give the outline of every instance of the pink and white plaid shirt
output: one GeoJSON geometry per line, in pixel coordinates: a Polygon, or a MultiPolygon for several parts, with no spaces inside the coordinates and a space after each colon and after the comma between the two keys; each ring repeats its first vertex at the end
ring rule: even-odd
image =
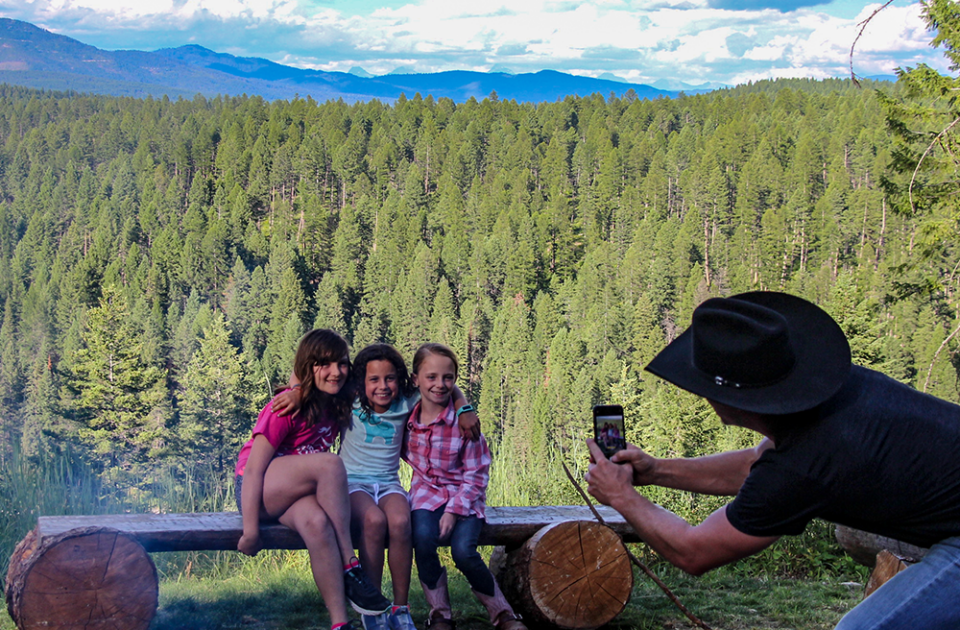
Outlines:
{"type": "Polygon", "coordinates": [[[421,402],[415,406],[407,423],[403,456],[413,469],[413,474],[409,498],[412,509],[435,510],[446,504],[445,512],[465,516],[475,515],[480,518],[485,518],[485,493],[489,481],[490,451],[482,434],[477,442],[463,439],[457,421],[452,399],[446,409],[434,419],[425,424],[421,423],[421,402]]]}

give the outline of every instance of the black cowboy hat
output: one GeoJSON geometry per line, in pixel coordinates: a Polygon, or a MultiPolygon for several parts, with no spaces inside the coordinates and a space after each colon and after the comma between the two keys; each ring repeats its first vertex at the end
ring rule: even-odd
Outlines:
{"type": "Polygon", "coordinates": [[[688,391],[735,408],[765,414],[788,414],[810,409],[827,400],[840,389],[850,372],[851,360],[849,344],[838,324],[824,311],[810,302],[788,294],[775,292],[749,292],[726,298],[710,298],[695,309],[690,327],[665,348],[646,366],[646,370],[688,391]]]}

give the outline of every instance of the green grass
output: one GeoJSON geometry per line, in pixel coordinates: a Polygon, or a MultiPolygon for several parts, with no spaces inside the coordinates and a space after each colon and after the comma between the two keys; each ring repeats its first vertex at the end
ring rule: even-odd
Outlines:
{"type": "MultiPolygon", "coordinates": [[[[862,586],[844,586],[845,582],[865,583],[867,570],[858,566],[837,547],[830,524],[814,521],[802,536],[785,538],[757,556],[699,578],[688,577],[636,546],[635,552],[648,562],[693,613],[717,630],[816,630],[833,627],[844,613],[861,600],[862,586]]],[[[208,630],[239,628],[274,630],[296,628],[305,630],[329,628],[329,617],[312,581],[305,552],[264,552],[251,559],[234,552],[153,554],[160,577],[160,606],[151,630],[208,630]]],[[[155,483],[137,493],[107,493],[80,461],[62,457],[30,464],[15,451],[0,470],[0,567],[5,571],[11,549],[35,523],[37,514],[100,513],[125,510],[146,511],[162,500],[165,509],[176,511],[214,511],[232,508],[230,486],[195,483],[193,475],[159,475],[155,483]]],[[[633,596],[627,608],[608,628],[644,630],[693,627],[652,581],[638,571],[633,596]]],[[[447,557],[452,598],[461,630],[490,628],[485,612],[471,593],[468,585],[447,557]]],[[[410,604],[417,627],[424,627],[427,609],[418,583],[414,575],[410,604]]],[[[6,611],[0,615],[0,630],[16,630],[6,611]]],[[[388,581],[383,591],[390,592],[388,581]]]]}
{"type": "MultiPolygon", "coordinates": [[[[290,553],[248,562],[234,574],[220,577],[169,577],[161,584],[161,606],[151,630],[185,630],[246,628],[257,630],[276,630],[294,628],[309,630],[329,628],[329,618],[309,575],[305,553],[290,553]]],[[[845,612],[861,600],[862,587],[846,585],[841,578],[819,580],[782,578],[772,579],[745,576],[734,570],[722,570],[700,578],[687,576],[661,563],[655,570],[685,606],[706,623],[717,630],[817,630],[833,628],[845,612]]],[[[633,595],[626,609],[608,628],[642,630],[690,628],[694,627],[651,580],[637,571],[633,595]]],[[[465,579],[452,566],[449,571],[451,593],[459,630],[478,630],[490,628],[485,611],[473,596],[465,579]]],[[[425,627],[427,608],[415,577],[411,595],[411,607],[417,627],[425,627]]]]}
{"type": "MultiPolygon", "coordinates": [[[[161,577],[159,610],[150,630],[207,630],[243,628],[253,630],[317,630],[329,628],[329,618],[310,576],[305,552],[263,552],[252,560],[230,553],[154,555],[161,577]]],[[[810,578],[779,578],[751,575],[745,567],[724,568],[699,578],[690,577],[660,561],[652,567],[686,607],[715,630],[817,630],[833,628],[843,614],[862,599],[862,580],[851,585],[849,576],[810,578]]],[[[637,570],[632,598],[623,613],[606,628],[622,630],[686,629],[694,627],[651,580],[637,570]]],[[[490,629],[485,611],[471,593],[467,582],[448,560],[451,595],[460,630],[490,629]]],[[[411,595],[411,610],[418,627],[425,627],[426,605],[415,575],[411,595]]],[[[0,616],[0,630],[15,630],[7,614],[0,616]]],[[[384,592],[390,594],[389,582],[385,581],[384,592]]]]}

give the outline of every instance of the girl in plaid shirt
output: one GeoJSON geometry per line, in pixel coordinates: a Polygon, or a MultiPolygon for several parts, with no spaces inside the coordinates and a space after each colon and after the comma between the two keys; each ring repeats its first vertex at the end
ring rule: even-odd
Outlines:
{"type": "Polygon", "coordinates": [[[410,498],[413,544],[421,584],[430,609],[429,626],[435,630],[453,630],[445,567],[441,565],[437,551],[439,544],[449,541],[454,562],[467,579],[474,593],[486,607],[492,623],[500,630],[526,630],[505,599],[493,576],[477,550],[479,535],[484,522],[485,494],[489,478],[490,452],[483,436],[476,441],[464,440],[456,421],[460,411],[455,408],[452,394],[458,371],[456,355],[445,345],[429,343],[418,348],[413,361],[413,384],[420,390],[421,400],[414,408],[407,423],[404,458],[413,469],[410,498]]]}

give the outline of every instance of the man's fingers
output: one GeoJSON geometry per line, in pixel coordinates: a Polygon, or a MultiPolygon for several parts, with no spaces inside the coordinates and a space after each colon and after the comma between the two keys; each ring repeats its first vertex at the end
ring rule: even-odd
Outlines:
{"type": "Polygon", "coordinates": [[[595,462],[599,462],[607,459],[600,448],[592,438],[588,438],[586,441],[589,451],[590,449],[591,456],[595,462]]]}

